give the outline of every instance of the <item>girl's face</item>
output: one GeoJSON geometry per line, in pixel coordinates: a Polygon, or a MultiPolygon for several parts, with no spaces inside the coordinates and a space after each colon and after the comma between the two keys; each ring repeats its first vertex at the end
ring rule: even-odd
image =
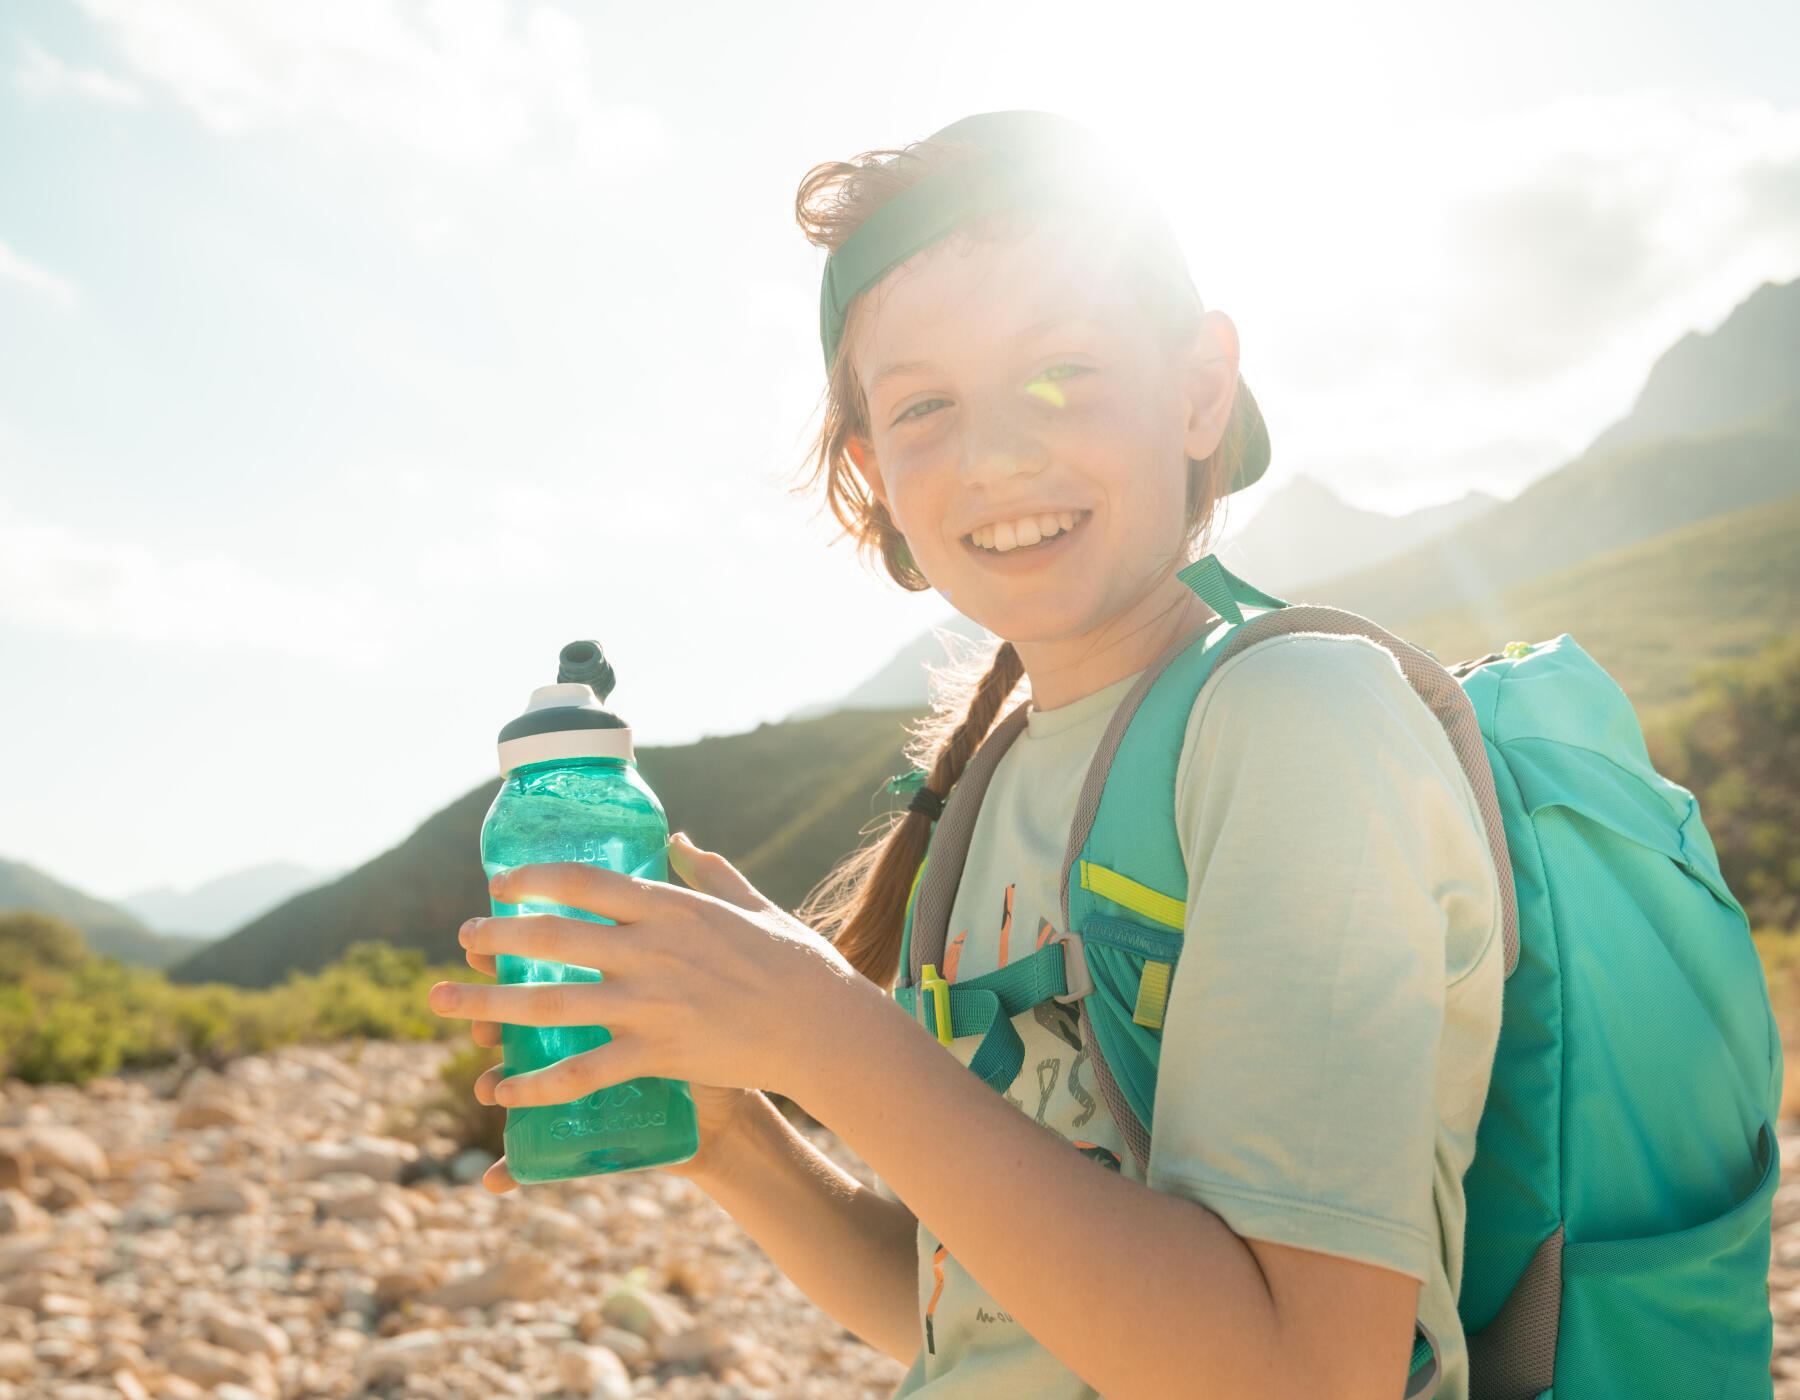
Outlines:
{"type": "Polygon", "coordinates": [[[1237,380],[1237,338],[1228,317],[1208,312],[1191,347],[1176,354],[1145,318],[1121,280],[1096,271],[1097,259],[1064,230],[1037,218],[1015,237],[973,240],[952,234],[916,256],[864,295],[846,349],[868,402],[869,437],[851,444],[851,456],[905,538],[919,569],[962,613],[1018,646],[1040,708],[1068,702],[1146,665],[1180,626],[1156,625],[1172,611],[1191,621],[1196,600],[1171,572],[1185,563],[1187,461],[1210,456],[1225,429],[1237,380]]]}

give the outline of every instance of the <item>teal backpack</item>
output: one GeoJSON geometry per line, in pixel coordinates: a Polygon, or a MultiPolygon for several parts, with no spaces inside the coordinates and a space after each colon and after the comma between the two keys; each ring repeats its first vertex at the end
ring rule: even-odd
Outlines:
{"type": "MultiPolygon", "coordinates": [[[[1181,946],[1187,873],[1173,823],[1176,768],[1198,690],[1219,661],[1278,632],[1365,636],[1386,648],[1443,725],[1482,807],[1505,901],[1503,1023],[1466,1189],[1465,1255],[1458,1310],[1468,1344],[1471,1400],[1580,1400],[1771,1396],[1772,1317],[1767,1290],[1783,1057],[1763,975],[1742,909],[1725,885],[1693,795],[1655,773],[1625,694],[1567,635],[1446,669],[1431,656],[1349,612],[1276,600],[1233,577],[1209,554],[1178,575],[1220,618],[1169,646],[1120,703],[1090,765],[1070,834],[1062,878],[1062,935],[997,971],[952,984],[939,977],[951,910],[982,796],[1002,755],[1025,726],[1027,702],[999,720],[950,793],[909,896],[896,1000],[942,1041],[981,1036],[968,1068],[1004,1093],[1024,1058],[1011,1018],[1050,998],[1074,1004],[1104,1098],[1141,1169],[1147,1169],[1164,1002],[1181,946]]],[[[1439,1372],[1429,1331],[1418,1326],[1405,1397],[1431,1397],[1439,1372]]]]}

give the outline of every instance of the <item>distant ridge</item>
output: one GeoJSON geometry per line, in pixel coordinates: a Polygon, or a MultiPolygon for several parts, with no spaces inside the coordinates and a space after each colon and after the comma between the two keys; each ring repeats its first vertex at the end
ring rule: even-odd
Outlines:
{"type": "Polygon", "coordinates": [[[120,898],[118,904],[156,931],[205,938],[217,937],[234,929],[301,890],[331,878],[333,874],[286,862],[271,862],[232,872],[182,892],[166,886],[120,898]]]}
{"type": "Polygon", "coordinates": [[[0,859],[0,910],[33,909],[61,917],[81,930],[90,951],[142,966],[165,968],[192,954],[203,941],[154,933],[130,912],[62,883],[25,863],[0,859]]]}
{"type": "Polygon", "coordinates": [[[1300,475],[1277,489],[1243,530],[1227,538],[1217,552],[1227,567],[1282,597],[1315,581],[1382,562],[1483,515],[1501,503],[1496,497],[1473,490],[1458,500],[1396,516],[1362,509],[1346,503],[1328,486],[1310,477],[1300,475]]]}

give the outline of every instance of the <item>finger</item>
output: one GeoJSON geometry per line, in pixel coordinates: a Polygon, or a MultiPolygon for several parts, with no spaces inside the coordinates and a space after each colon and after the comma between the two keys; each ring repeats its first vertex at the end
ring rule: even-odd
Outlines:
{"type": "Polygon", "coordinates": [[[467,951],[492,955],[503,954],[601,970],[602,962],[609,973],[633,967],[637,945],[632,929],[559,915],[477,916],[466,921],[459,931],[459,940],[467,951]]]}
{"type": "Polygon", "coordinates": [[[518,1183],[506,1166],[504,1155],[487,1169],[482,1179],[484,1187],[492,1194],[501,1194],[516,1187],[518,1183]]]}
{"type": "Polygon", "coordinates": [[[498,975],[497,963],[495,955],[475,953],[465,950],[465,958],[471,968],[476,971],[497,979],[498,975]]]}
{"type": "Polygon", "coordinates": [[[474,1095],[481,1104],[492,1107],[496,1105],[495,1090],[500,1081],[508,1076],[504,1064],[491,1067],[478,1076],[472,1087],[474,1095]]]}
{"type": "Polygon", "coordinates": [[[670,865],[689,887],[744,909],[761,910],[771,903],[722,855],[696,847],[683,832],[673,836],[669,849],[670,865]]]}
{"type": "Polygon", "coordinates": [[[531,1027],[611,1025],[628,1007],[628,998],[614,981],[599,982],[565,982],[488,985],[454,982],[438,982],[428,992],[428,1006],[438,1015],[452,1018],[498,1022],[531,1027]]]}
{"type": "Polygon", "coordinates": [[[495,1103],[507,1108],[568,1103],[600,1089],[618,1085],[643,1073],[627,1064],[628,1047],[623,1050],[615,1039],[600,1047],[568,1056],[541,1070],[509,1075],[495,1085],[495,1103]]]}
{"type": "Polygon", "coordinates": [[[589,912],[619,923],[635,922],[647,916],[670,887],[661,880],[644,880],[602,867],[578,862],[557,862],[518,866],[495,874],[490,881],[490,895],[497,901],[510,904],[535,903],[556,904],[589,912]]]}
{"type": "Polygon", "coordinates": [[[490,1048],[500,1044],[502,1039],[502,1031],[500,1023],[489,1021],[473,1021],[470,1027],[471,1038],[478,1045],[490,1048]]]}

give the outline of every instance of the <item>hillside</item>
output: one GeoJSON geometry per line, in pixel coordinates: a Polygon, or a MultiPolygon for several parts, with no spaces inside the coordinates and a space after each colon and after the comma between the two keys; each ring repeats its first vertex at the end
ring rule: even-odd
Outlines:
{"type": "Polygon", "coordinates": [[[1478,608],[1400,612],[1376,619],[1449,662],[1485,655],[1514,640],[1541,641],[1567,631],[1614,676],[1641,713],[1691,694],[1696,670],[1706,663],[1749,655],[1794,628],[1800,608],[1800,494],[1785,500],[1706,520],[1505,589],[1478,608]]]}
{"type": "Polygon", "coordinates": [[[31,909],[55,915],[80,928],[90,951],[151,968],[165,968],[192,954],[200,945],[201,940],[158,934],[127,911],[60,882],[26,864],[0,859],[0,910],[31,909]]]}
{"type": "Polygon", "coordinates": [[[1515,498],[1466,525],[1384,564],[1305,589],[1305,601],[1327,603],[1381,619],[1417,616],[1422,600],[1469,608],[1516,583],[1568,567],[1694,522],[1785,497],[1800,489],[1800,433],[1756,424],[1713,434],[1668,440],[1582,459],[1537,482],[1515,498]]]}
{"type": "MultiPolygon", "coordinates": [[[[863,824],[898,801],[882,792],[883,779],[903,769],[904,724],[919,712],[848,710],[806,721],[766,724],[749,733],[707,738],[695,744],[638,750],[638,768],[663,803],[672,830],[685,829],[700,846],[726,854],[756,886],[785,907],[795,907],[838,857],[858,845],[863,824]]],[[[430,963],[460,960],[455,931],[463,919],[489,908],[479,857],[479,829],[500,782],[495,778],[430,817],[400,845],[328,885],[303,892],[171,969],[171,980],[265,986],[278,982],[290,968],[313,972],[337,958],[354,940],[377,939],[423,951],[430,963]]]]}

